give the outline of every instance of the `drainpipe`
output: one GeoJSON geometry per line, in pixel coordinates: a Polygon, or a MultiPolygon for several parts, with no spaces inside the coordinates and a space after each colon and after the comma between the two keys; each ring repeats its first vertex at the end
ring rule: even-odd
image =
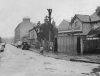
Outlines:
{"type": "Polygon", "coordinates": [[[83,40],[81,36],[80,40],[81,44],[81,55],[83,55],[83,40]]]}

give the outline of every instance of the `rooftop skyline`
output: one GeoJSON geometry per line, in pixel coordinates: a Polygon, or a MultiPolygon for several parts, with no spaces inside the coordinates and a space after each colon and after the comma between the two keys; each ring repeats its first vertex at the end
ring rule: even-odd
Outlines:
{"type": "Polygon", "coordinates": [[[100,6],[100,0],[0,0],[0,28],[1,26],[0,31],[0,36],[3,37],[13,37],[14,35],[14,30],[18,24],[22,21],[23,17],[24,17],[28,16],[27,17],[31,18],[31,20],[33,23],[37,23],[37,21],[41,21],[39,22],[43,23],[44,18],[47,14],[48,16],[47,8],[52,8],[53,12],[52,10],[52,16],[56,23],[56,25],[59,25],[62,20],[65,19],[70,21],[71,17],[72,17],[76,14],[90,15],[94,13],[96,8],[98,7],[96,6],[100,6]]]}

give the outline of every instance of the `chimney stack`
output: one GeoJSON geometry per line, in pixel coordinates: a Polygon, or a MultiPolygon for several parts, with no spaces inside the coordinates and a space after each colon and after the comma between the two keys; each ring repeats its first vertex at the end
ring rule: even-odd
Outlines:
{"type": "Polygon", "coordinates": [[[29,17],[25,17],[24,16],[23,21],[27,22],[25,21],[30,22],[30,18],[29,17]]]}

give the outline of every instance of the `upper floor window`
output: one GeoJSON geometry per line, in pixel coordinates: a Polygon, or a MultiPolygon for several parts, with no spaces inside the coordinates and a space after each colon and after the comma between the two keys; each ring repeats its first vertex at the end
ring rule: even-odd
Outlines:
{"type": "Polygon", "coordinates": [[[74,30],[80,30],[80,26],[81,26],[80,22],[76,21],[75,20],[74,26],[74,30]]]}
{"type": "Polygon", "coordinates": [[[75,27],[77,27],[78,23],[79,22],[75,22],[75,27]]]}

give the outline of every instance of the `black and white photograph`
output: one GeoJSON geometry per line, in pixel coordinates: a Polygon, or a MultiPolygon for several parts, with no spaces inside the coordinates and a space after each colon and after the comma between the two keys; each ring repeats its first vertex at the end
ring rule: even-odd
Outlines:
{"type": "Polygon", "coordinates": [[[100,76],[100,0],[0,0],[0,76],[100,76]]]}

